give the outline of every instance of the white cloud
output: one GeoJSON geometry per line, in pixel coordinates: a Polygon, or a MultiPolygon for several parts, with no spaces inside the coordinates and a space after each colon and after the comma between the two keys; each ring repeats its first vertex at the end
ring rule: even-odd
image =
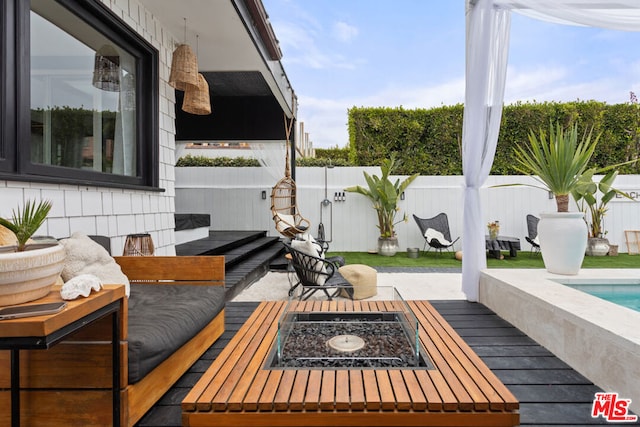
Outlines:
{"type": "Polygon", "coordinates": [[[333,37],[342,42],[349,42],[357,36],[359,32],[358,28],[355,27],[344,22],[339,21],[339,22],[334,23],[333,28],[333,37]]]}
{"type": "Polygon", "coordinates": [[[278,37],[283,51],[286,53],[283,59],[285,67],[295,64],[314,69],[354,69],[363,64],[363,60],[356,58],[350,58],[335,52],[325,52],[320,49],[316,41],[319,36],[317,29],[311,26],[307,27],[289,22],[278,22],[278,37]]]}
{"type": "MultiPolygon", "coordinates": [[[[363,97],[349,97],[329,99],[299,95],[299,120],[305,122],[305,129],[310,135],[310,139],[316,148],[324,148],[336,146],[343,147],[348,144],[348,109],[354,107],[378,107],[431,108],[443,105],[452,105],[464,102],[464,77],[459,77],[438,85],[420,85],[413,87],[387,87],[363,97]]],[[[594,99],[612,104],[627,102],[630,89],[640,93],[640,81],[633,87],[628,87],[628,81],[614,76],[594,80],[578,81],[566,67],[541,67],[531,70],[521,70],[509,67],[505,93],[505,103],[510,104],[520,101],[534,101],[538,102],[551,101],[563,102],[594,99]]]]}
{"type": "Polygon", "coordinates": [[[348,97],[333,99],[310,97],[299,95],[299,109],[298,120],[305,122],[305,130],[310,133],[310,139],[316,148],[324,148],[337,146],[342,147],[348,145],[348,109],[354,107],[397,107],[401,106],[408,109],[419,108],[430,108],[442,105],[451,105],[463,102],[464,94],[464,78],[458,78],[440,85],[432,86],[402,87],[387,87],[364,97],[348,97]]]}
{"type": "Polygon", "coordinates": [[[629,91],[634,89],[629,84],[628,79],[612,74],[602,78],[595,78],[587,80],[581,79],[579,74],[569,68],[557,66],[558,67],[542,67],[529,71],[521,71],[511,67],[508,72],[505,94],[505,104],[514,103],[518,101],[535,101],[542,102],[546,101],[567,102],[579,100],[595,100],[605,102],[610,104],[623,103],[628,100],[629,91]]]}

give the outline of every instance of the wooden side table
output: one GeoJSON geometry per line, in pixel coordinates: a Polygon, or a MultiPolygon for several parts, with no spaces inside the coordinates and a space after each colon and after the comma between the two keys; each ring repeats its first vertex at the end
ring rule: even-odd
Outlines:
{"type": "MultiPolygon", "coordinates": [[[[48,349],[93,322],[109,315],[112,315],[113,397],[113,426],[120,426],[120,353],[119,349],[121,310],[124,304],[125,292],[123,285],[108,285],[98,292],[93,292],[86,298],[81,297],[68,303],[65,309],[56,314],[0,321],[0,350],[11,350],[11,426],[16,427],[20,426],[20,349],[48,349]]],[[[30,304],[57,301],[61,300],[59,287],[54,287],[49,295],[30,304]]]]}

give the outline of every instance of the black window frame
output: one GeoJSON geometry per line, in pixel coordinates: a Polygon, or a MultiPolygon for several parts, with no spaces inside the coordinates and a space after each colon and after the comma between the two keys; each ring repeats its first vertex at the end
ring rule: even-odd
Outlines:
{"type": "Polygon", "coordinates": [[[16,30],[15,19],[15,9],[13,1],[3,1],[0,5],[0,23],[2,23],[0,30],[0,74],[2,77],[0,80],[0,173],[7,172],[12,170],[15,157],[15,144],[11,143],[15,140],[16,119],[15,112],[15,68],[9,65],[15,63],[15,34],[16,30]]]}
{"type": "Polygon", "coordinates": [[[3,28],[0,32],[0,52],[2,61],[0,67],[0,94],[2,101],[0,108],[0,179],[52,183],[87,184],[105,187],[158,189],[159,181],[159,91],[158,50],[98,0],[53,0],[106,36],[126,49],[137,59],[136,80],[136,176],[126,176],[109,173],[34,163],[30,159],[31,120],[30,91],[30,24],[31,2],[26,0],[3,0],[0,9],[0,22],[3,28]]]}

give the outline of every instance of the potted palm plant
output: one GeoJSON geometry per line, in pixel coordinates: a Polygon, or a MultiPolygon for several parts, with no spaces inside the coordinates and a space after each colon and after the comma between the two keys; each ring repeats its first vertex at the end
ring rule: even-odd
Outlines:
{"type": "Polygon", "coordinates": [[[380,234],[378,240],[378,253],[387,256],[392,256],[396,254],[398,249],[398,242],[395,230],[395,225],[403,221],[407,222],[407,216],[405,212],[401,220],[396,220],[396,216],[399,212],[398,201],[405,190],[419,175],[418,173],[412,175],[403,180],[401,183],[399,179],[392,183],[389,176],[398,165],[395,154],[388,159],[385,159],[381,165],[381,170],[382,174],[380,177],[363,172],[368,188],[363,187],[359,185],[345,188],[345,191],[359,193],[369,198],[377,214],[378,222],[378,227],[380,234]]]}
{"type": "Polygon", "coordinates": [[[12,240],[9,245],[0,247],[0,306],[17,304],[34,300],[47,295],[57,280],[64,266],[65,252],[64,247],[57,242],[39,243],[31,242],[31,238],[45,220],[51,208],[51,202],[43,201],[37,204],[31,201],[27,201],[23,209],[14,210],[11,220],[0,218],[0,226],[4,227],[12,233],[12,240]]]}
{"type": "Polygon", "coordinates": [[[599,135],[592,137],[592,131],[585,132],[579,140],[576,124],[565,130],[559,123],[554,126],[550,125],[549,133],[542,129],[537,134],[531,131],[529,135],[529,146],[515,147],[516,170],[527,175],[533,175],[543,188],[554,195],[557,206],[557,212],[541,213],[538,228],[538,234],[543,260],[546,268],[549,272],[559,274],[578,274],[584,258],[587,241],[587,229],[585,225],[583,212],[569,212],[569,196],[577,188],[598,143],[599,135]]]}

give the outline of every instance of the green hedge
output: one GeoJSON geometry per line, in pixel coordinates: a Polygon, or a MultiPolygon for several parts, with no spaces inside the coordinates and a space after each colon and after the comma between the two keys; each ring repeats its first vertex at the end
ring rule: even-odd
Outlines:
{"type": "MultiPolygon", "coordinates": [[[[349,154],[351,163],[356,166],[377,166],[394,151],[404,161],[397,172],[401,174],[420,173],[424,175],[462,175],[461,149],[463,106],[459,104],[430,109],[378,108],[350,108],[349,113],[349,154]]],[[[498,175],[519,175],[513,168],[513,146],[528,143],[527,136],[530,130],[548,129],[550,123],[560,122],[567,126],[578,123],[580,133],[592,126],[595,134],[601,133],[601,139],[590,166],[605,166],[636,158],[640,155],[640,107],[636,104],[622,104],[610,105],[596,101],[578,101],[566,103],[547,102],[543,103],[520,103],[504,107],[496,154],[491,173],[498,175]]],[[[640,173],[640,164],[621,167],[621,173],[640,173]]]]}
{"type": "MultiPolygon", "coordinates": [[[[340,158],[328,158],[318,157],[313,158],[309,157],[301,158],[303,157],[296,157],[296,166],[303,167],[322,167],[330,165],[337,166],[351,166],[348,160],[340,158]]],[[[317,151],[315,155],[317,156],[317,151]]]]}
{"type": "Polygon", "coordinates": [[[348,147],[343,148],[335,147],[333,148],[315,148],[315,157],[319,159],[329,159],[333,162],[331,163],[336,165],[340,163],[343,165],[349,165],[349,151],[348,147]]]}
{"type": "Polygon", "coordinates": [[[227,157],[223,157],[209,158],[205,156],[197,156],[187,155],[178,159],[175,167],[259,167],[260,163],[257,159],[240,157],[231,158],[227,157]]]}

